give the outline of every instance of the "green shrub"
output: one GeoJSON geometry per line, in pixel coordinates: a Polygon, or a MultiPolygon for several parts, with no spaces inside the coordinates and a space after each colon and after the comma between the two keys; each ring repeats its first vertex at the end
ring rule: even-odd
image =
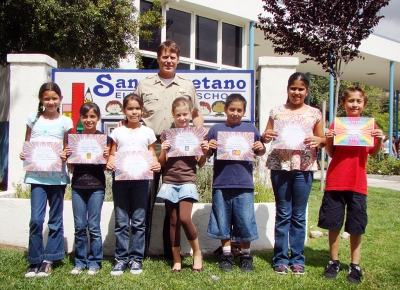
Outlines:
{"type": "MultiPolygon", "coordinates": [[[[366,170],[367,168],[367,174],[389,175],[400,175],[400,160],[393,158],[395,157],[387,156],[389,157],[378,157],[376,158],[368,157],[367,165],[366,170]]],[[[379,155],[383,156],[383,154],[379,155]]]]}

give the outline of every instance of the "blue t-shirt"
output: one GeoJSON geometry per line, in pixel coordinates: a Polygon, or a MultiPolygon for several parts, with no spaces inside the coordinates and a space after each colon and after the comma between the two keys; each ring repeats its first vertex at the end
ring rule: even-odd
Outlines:
{"type": "MultiPolygon", "coordinates": [[[[243,188],[254,189],[253,179],[252,175],[253,169],[253,161],[243,161],[221,160],[216,160],[216,150],[213,150],[214,158],[213,188],[243,188]]],[[[214,139],[218,141],[218,132],[254,132],[254,142],[262,140],[260,134],[253,124],[243,122],[236,126],[228,126],[224,124],[216,124],[211,127],[207,135],[207,141],[214,139]]]]}

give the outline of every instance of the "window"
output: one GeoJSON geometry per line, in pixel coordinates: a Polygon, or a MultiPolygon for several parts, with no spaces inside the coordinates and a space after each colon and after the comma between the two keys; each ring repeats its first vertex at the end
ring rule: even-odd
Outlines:
{"type": "Polygon", "coordinates": [[[190,38],[191,30],[190,32],[191,22],[191,14],[187,13],[173,9],[169,9],[167,13],[166,28],[166,38],[174,41],[179,44],[180,50],[180,56],[186,57],[190,57],[190,38]]]}
{"type": "MultiPolygon", "coordinates": [[[[219,20],[207,18],[196,14],[169,8],[166,12],[166,25],[162,34],[160,29],[155,29],[152,43],[147,43],[143,40],[139,40],[139,47],[142,54],[143,64],[146,69],[158,69],[158,64],[156,60],[156,52],[159,44],[166,39],[170,39],[176,42],[180,47],[180,62],[177,68],[186,70],[193,69],[199,70],[208,69],[221,69],[242,68],[243,64],[244,34],[243,27],[232,24],[219,20]],[[161,39],[161,35],[165,35],[165,39],[161,39]]],[[[144,0],[140,0],[140,8],[141,14],[151,8],[152,3],[144,0]]]]}
{"type": "Polygon", "coordinates": [[[218,33],[218,22],[204,17],[196,16],[196,59],[211,62],[217,62],[217,55],[218,33]]]}
{"type": "Polygon", "coordinates": [[[222,26],[222,62],[223,64],[237,67],[241,67],[242,61],[242,52],[241,54],[242,46],[242,28],[234,25],[223,23],[222,26]]]}
{"type": "MultiPolygon", "coordinates": [[[[139,48],[140,50],[144,50],[156,52],[158,47],[161,42],[161,29],[155,28],[151,31],[153,31],[153,37],[152,35],[153,40],[151,43],[147,42],[142,39],[139,39],[139,48]]],[[[140,13],[144,13],[152,7],[152,2],[149,2],[142,0],[140,2],[140,13]]]]}

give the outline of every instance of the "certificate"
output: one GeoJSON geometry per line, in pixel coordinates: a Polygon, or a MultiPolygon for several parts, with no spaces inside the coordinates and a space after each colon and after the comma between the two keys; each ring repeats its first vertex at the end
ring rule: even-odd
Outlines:
{"type": "Polygon", "coordinates": [[[374,128],[374,118],[352,117],[343,117],[341,118],[335,118],[334,127],[336,134],[334,137],[334,145],[343,146],[374,146],[374,139],[371,135],[372,131],[374,128]]]}
{"type": "Polygon", "coordinates": [[[23,152],[25,156],[25,160],[23,162],[23,169],[27,171],[34,171],[57,172],[61,172],[62,168],[62,161],[60,155],[63,150],[63,146],[62,142],[29,142],[27,141],[23,143],[23,152]]]}
{"type": "Polygon", "coordinates": [[[104,150],[107,144],[107,139],[106,135],[102,134],[68,134],[68,144],[71,149],[72,153],[68,160],[69,163],[86,164],[106,164],[106,160],[103,156],[104,150]]]}
{"type": "Polygon", "coordinates": [[[151,168],[153,161],[153,155],[152,151],[129,151],[125,152],[115,152],[115,164],[116,168],[115,175],[115,180],[144,180],[153,179],[153,172],[151,168]]]}
{"type": "Polygon", "coordinates": [[[252,147],[253,142],[254,144],[254,132],[231,132],[219,131],[217,136],[218,140],[217,157],[218,160],[227,160],[250,161],[254,161],[254,153],[252,147]]]}
{"type": "Polygon", "coordinates": [[[165,131],[166,135],[166,140],[170,141],[171,147],[167,154],[167,157],[190,156],[199,156],[204,154],[202,150],[201,145],[203,138],[204,129],[201,128],[199,131],[195,132],[195,128],[172,128],[165,131]]]}
{"type": "Polygon", "coordinates": [[[313,123],[304,118],[294,118],[296,119],[284,120],[274,120],[274,131],[278,132],[279,136],[275,137],[271,144],[273,149],[301,150],[307,150],[308,148],[303,142],[306,137],[313,135],[313,123]]]}

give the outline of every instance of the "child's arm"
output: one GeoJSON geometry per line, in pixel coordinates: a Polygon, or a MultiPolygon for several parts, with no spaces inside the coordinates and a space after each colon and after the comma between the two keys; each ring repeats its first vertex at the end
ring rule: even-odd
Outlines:
{"type": "Polygon", "coordinates": [[[114,161],[115,157],[115,153],[117,150],[117,143],[113,140],[111,144],[111,146],[109,156],[107,161],[106,168],[108,170],[115,170],[115,165],[114,161]]]}
{"type": "Polygon", "coordinates": [[[273,130],[274,125],[274,121],[270,116],[265,130],[262,135],[262,139],[264,143],[268,143],[272,141],[272,139],[277,137],[279,134],[279,133],[273,130]]]}
{"type": "Polygon", "coordinates": [[[155,148],[155,143],[153,143],[149,145],[148,148],[149,151],[152,151],[153,157],[153,163],[151,168],[153,172],[160,172],[161,168],[161,166],[157,158],[155,148]]]}
{"type": "Polygon", "coordinates": [[[321,120],[315,124],[313,132],[314,136],[310,136],[306,138],[305,138],[304,142],[307,146],[315,148],[315,147],[322,148],[326,146],[326,140],[324,137],[323,121],[321,120]]]}
{"type": "Polygon", "coordinates": [[[265,154],[266,150],[265,146],[264,145],[261,141],[257,141],[254,143],[253,144],[252,148],[257,156],[263,156],[265,154]]]}
{"type": "Polygon", "coordinates": [[[169,150],[171,146],[169,141],[161,139],[162,144],[161,145],[161,150],[160,155],[158,159],[159,164],[160,162],[161,167],[164,167],[168,159],[167,155],[167,151],[169,150]]]}
{"type": "Polygon", "coordinates": [[[371,136],[372,136],[378,139],[377,140],[374,145],[372,149],[369,153],[370,156],[372,157],[376,157],[378,154],[381,148],[383,141],[384,135],[382,130],[380,129],[375,129],[371,132],[371,136]]]}
{"type": "Polygon", "coordinates": [[[200,168],[203,167],[206,162],[208,151],[209,153],[209,143],[205,140],[203,140],[201,144],[201,147],[203,151],[203,155],[197,157],[197,164],[200,168]]]}
{"type": "Polygon", "coordinates": [[[335,146],[333,144],[333,138],[336,134],[337,133],[333,130],[329,130],[329,128],[325,134],[325,138],[326,148],[325,148],[328,155],[328,156],[332,158],[335,150],[335,146]]]}
{"type": "MultiPolygon", "coordinates": [[[[108,159],[110,155],[110,147],[108,147],[112,144],[107,144],[106,148],[105,146],[103,152],[103,156],[106,160],[106,163],[108,162],[108,159]]],[[[102,167],[103,165],[103,170],[106,169],[106,164],[103,164],[102,167]]]]}
{"type": "MultiPolygon", "coordinates": [[[[31,129],[27,124],[26,129],[25,141],[30,141],[31,131],[31,129]]],[[[22,161],[25,160],[25,156],[22,150],[19,155],[19,156],[22,161]]]]}
{"type": "Polygon", "coordinates": [[[218,146],[218,144],[217,140],[213,139],[211,139],[208,143],[209,151],[208,149],[206,156],[205,154],[206,158],[207,158],[213,155],[213,150],[216,150],[218,146]]]}
{"type": "Polygon", "coordinates": [[[72,153],[72,152],[67,142],[68,138],[68,134],[70,134],[72,130],[72,128],[65,132],[64,135],[63,143],[64,149],[60,155],[61,159],[64,161],[62,162],[66,162],[68,158],[72,153]]]}

